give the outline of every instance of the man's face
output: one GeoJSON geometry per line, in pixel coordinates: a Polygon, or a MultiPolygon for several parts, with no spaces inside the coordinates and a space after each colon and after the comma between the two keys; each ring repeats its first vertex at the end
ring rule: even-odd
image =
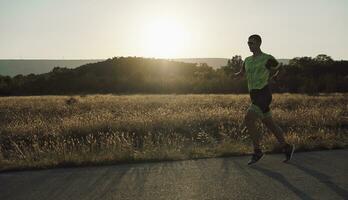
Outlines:
{"type": "Polygon", "coordinates": [[[248,41],[248,45],[251,52],[253,52],[260,47],[260,41],[259,43],[256,39],[252,38],[249,38],[248,41]]]}

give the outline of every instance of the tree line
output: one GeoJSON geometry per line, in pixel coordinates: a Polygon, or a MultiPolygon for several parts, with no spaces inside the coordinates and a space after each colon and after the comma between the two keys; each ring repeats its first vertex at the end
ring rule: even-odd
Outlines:
{"type": "MultiPolygon", "coordinates": [[[[0,95],[4,96],[19,95],[58,95],[81,94],[99,94],[112,93],[119,94],[142,93],[178,93],[182,94],[189,93],[248,93],[245,77],[238,79],[234,79],[234,73],[238,71],[242,67],[243,61],[241,56],[237,55],[229,59],[227,65],[214,70],[213,68],[204,63],[188,63],[159,59],[136,57],[115,57],[100,62],[87,64],[73,69],[56,67],[48,73],[39,74],[19,75],[12,77],[0,75],[0,95]]],[[[348,92],[348,61],[335,61],[329,56],[321,54],[314,58],[308,57],[297,57],[290,60],[288,64],[281,64],[280,71],[276,79],[270,82],[272,90],[276,92],[307,93],[313,94],[321,92],[348,92]]]]}

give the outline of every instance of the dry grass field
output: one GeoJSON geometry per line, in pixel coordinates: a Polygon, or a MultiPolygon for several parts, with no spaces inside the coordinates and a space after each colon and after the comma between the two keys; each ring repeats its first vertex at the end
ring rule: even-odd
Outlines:
{"type": "MultiPolygon", "coordinates": [[[[250,103],[248,95],[174,95],[103,95],[4,97],[0,97],[0,171],[8,170],[42,168],[68,166],[94,165],[157,160],[174,160],[247,154],[252,151],[251,141],[247,133],[242,131],[241,125],[246,111],[250,103]]],[[[298,151],[322,149],[343,148],[348,146],[348,94],[334,94],[314,96],[295,94],[274,94],[271,107],[274,118],[286,132],[286,138],[296,145],[298,151]]],[[[280,152],[275,137],[260,124],[260,130],[263,134],[262,145],[266,152],[280,152]]]]}

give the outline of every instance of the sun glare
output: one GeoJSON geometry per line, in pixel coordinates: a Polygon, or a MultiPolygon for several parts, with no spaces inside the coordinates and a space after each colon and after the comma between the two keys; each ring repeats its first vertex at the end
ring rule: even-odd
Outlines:
{"type": "Polygon", "coordinates": [[[187,45],[188,37],[187,31],[178,23],[173,21],[167,20],[159,20],[146,24],[145,27],[144,50],[146,55],[150,57],[163,58],[173,58],[183,54],[187,45]]]}

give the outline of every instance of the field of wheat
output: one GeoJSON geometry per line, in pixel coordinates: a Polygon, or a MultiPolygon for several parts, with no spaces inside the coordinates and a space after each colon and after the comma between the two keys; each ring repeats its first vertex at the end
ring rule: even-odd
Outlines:
{"type": "MultiPolygon", "coordinates": [[[[242,122],[250,101],[248,95],[109,95],[53,96],[0,97],[0,171],[8,170],[71,166],[110,164],[129,162],[164,160],[174,160],[246,154],[252,151],[251,141],[247,132],[242,132],[242,122]]],[[[274,94],[271,108],[274,119],[286,133],[286,139],[297,146],[297,151],[322,149],[343,148],[348,147],[348,113],[347,94],[336,94],[312,96],[296,94],[274,94]]],[[[266,152],[279,152],[279,147],[275,138],[263,125],[259,123],[259,131],[263,135],[262,146],[266,152]]]]}

